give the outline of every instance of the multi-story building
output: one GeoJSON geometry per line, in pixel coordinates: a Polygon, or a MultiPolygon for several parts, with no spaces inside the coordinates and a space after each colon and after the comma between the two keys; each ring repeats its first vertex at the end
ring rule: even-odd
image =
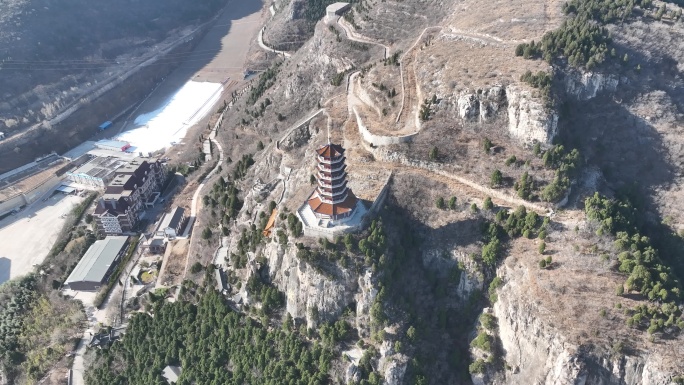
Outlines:
{"type": "Polygon", "coordinates": [[[339,145],[329,143],[317,150],[317,187],[309,198],[307,203],[317,218],[327,220],[331,224],[342,222],[346,219],[352,216],[357,205],[357,199],[351,190],[347,186],[347,177],[344,152],[345,150],[339,145]]]}
{"type": "Polygon", "coordinates": [[[158,197],[160,190],[164,183],[166,175],[165,167],[159,161],[151,162],[137,158],[127,164],[118,168],[114,178],[105,189],[105,193],[98,204],[94,214],[99,232],[100,236],[129,233],[134,228],[145,208],[151,206],[158,197]]]}
{"type": "Polygon", "coordinates": [[[118,200],[110,200],[100,199],[94,213],[94,217],[96,221],[98,233],[101,236],[117,234],[124,234],[131,233],[139,218],[138,212],[128,205],[123,197],[118,200]]]}

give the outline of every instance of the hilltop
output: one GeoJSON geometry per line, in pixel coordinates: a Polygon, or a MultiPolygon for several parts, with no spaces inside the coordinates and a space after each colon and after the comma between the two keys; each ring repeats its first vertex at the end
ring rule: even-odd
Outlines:
{"type": "MultiPolygon", "coordinates": [[[[359,1],[339,20],[305,21],[316,2],[295,1],[275,4],[275,14],[266,26],[264,41],[291,53],[247,101],[240,101],[221,136],[229,148],[244,148],[258,140],[279,141],[280,149],[252,147],[256,162],[242,184],[283,179],[283,184],[259,196],[247,193],[242,213],[266,212],[268,200],[285,197],[278,207],[296,211],[306,194],[313,167],[313,150],[324,141],[326,131],[346,147],[352,187],[392,172],[391,195],[380,216],[388,243],[383,262],[366,259],[354,285],[344,273],[333,280],[336,303],[321,302],[320,294],[303,289],[322,279],[306,269],[296,273],[298,285],[280,275],[296,262],[293,241],[317,251],[318,246],[281,228],[292,240],[278,247],[256,246],[256,254],[266,259],[272,282],[286,293],[287,312],[313,325],[307,314],[314,302],[320,315],[334,321],[352,292],[365,303],[356,302],[357,329],[364,342],[379,348],[378,369],[389,383],[548,383],[582,381],[589,383],[672,383],[684,369],[675,357],[681,357],[681,266],[676,256],[681,250],[684,218],[677,204],[681,188],[682,70],[681,44],[684,28],[677,3],[620,2],[614,12],[602,15],[604,2],[576,0],[569,5],[555,1],[475,2],[359,1]],[[575,33],[573,27],[587,31],[573,36],[579,43],[551,49],[551,37],[575,33]],[[619,226],[606,225],[620,221],[618,207],[634,207],[635,215],[619,226]],[[296,121],[320,108],[324,113],[292,132],[296,121]],[[277,39],[313,35],[299,47],[277,39]],[[624,244],[615,238],[644,237],[644,243],[624,244]],[[650,246],[657,252],[657,259],[638,259],[650,246]],[[374,289],[388,294],[370,298],[366,273],[374,289]],[[362,317],[375,300],[382,312],[362,317]],[[643,282],[637,276],[643,267],[651,278],[643,282]],[[539,215],[522,225],[515,218],[539,215]],[[608,205],[599,216],[594,205],[608,205]],[[390,348],[396,341],[404,345],[400,351],[390,348]],[[406,243],[407,229],[414,241],[406,243]],[[421,338],[409,336],[417,329],[421,338]]],[[[230,231],[229,254],[244,241],[241,215],[230,231]]],[[[243,278],[245,270],[225,262],[243,278]]]]}
{"type": "Polygon", "coordinates": [[[172,251],[152,269],[162,283],[122,301],[122,312],[131,319],[124,341],[87,356],[86,378],[94,384],[162,382],[162,369],[168,365],[185,367],[177,382],[399,385],[484,384],[640,384],[673,385],[684,383],[684,286],[684,210],[680,206],[684,174],[684,21],[681,1],[621,0],[459,0],[355,0],[341,17],[324,17],[329,0],[292,0],[263,5],[268,19],[246,65],[260,73],[225,100],[206,127],[195,127],[189,143],[205,142],[214,152],[204,164],[183,162],[197,153],[181,147],[170,161],[189,181],[174,203],[192,206],[197,213],[191,238],[174,241],[172,251]],[[331,236],[326,221],[308,217],[301,210],[318,182],[318,149],[329,141],[342,145],[349,187],[369,212],[358,232],[331,236]]]}

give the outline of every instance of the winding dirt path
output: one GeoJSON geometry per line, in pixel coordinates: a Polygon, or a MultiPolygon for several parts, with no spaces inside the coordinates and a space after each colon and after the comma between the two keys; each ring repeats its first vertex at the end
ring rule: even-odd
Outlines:
{"type": "MultiPolygon", "coordinates": [[[[563,223],[576,223],[581,213],[574,211],[555,213],[552,208],[543,204],[528,201],[503,191],[494,189],[464,177],[445,170],[438,169],[438,164],[412,165],[403,160],[395,161],[387,161],[380,150],[372,148],[360,137],[352,139],[343,134],[345,143],[359,142],[366,150],[374,155],[376,161],[372,163],[365,162],[363,163],[357,162],[352,158],[348,158],[347,162],[351,165],[364,168],[373,168],[385,170],[390,169],[394,171],[409,173],[442,182],[456,189],[469,191],[480,198],[491,197],[497,205],[516,207],[523,206],[542,215],[553,217],[555,221],[563,223]]],[[[429,27],[424,29],[420,36],[403,57],[402,63],[408,58],[411,65],[411,70],[402,70],[402,80],[407,73],[407,83],[411,86],[406,88],[404,99],[411,102],[412,95],[418,94],[419,90],[416,80],[413,66],[416,52],[412,53],[428,31],[440,29],[442,27],[429,27]]],[[[349,75],[347,90],[347,101],[348,121],[353,119],[353,107],[361,102],[355,94],[355,81],[359,72],[357,71],[349,75]]],[[[481,39],[490,38],[492,43],[502,44],[492,38],[475,34],[462,34],[463,37],[481,39]]],[[[396,118],[410,119],[410,113],[404,113],[396,118]]]]}
{"type": "Polygon", "coordinates": [[[402,102],[396,120],[397,125],[404,121],[404,125],[411,125],[411,112],[415,113],[414,118],[415,130],[419,131],[421,127],[418,111],[422,97],[416,78],[415,69],[415,60],[418,53],[415,48],[422,42],[425,35],[428,31],[434,31],[441,30],[442,26],[432,26],[424,29],[414,43],[401,58],[400,63],[400,69],[402,92],[402,102]]]}
{"type": "Polygon", "coordinates": [[[390,48],[389,46],[373,40],[365,36],[361,35],[354,31],[353,27],[342,17],[338,17],[335,21],[344,31],[348,40],[364,43],[376,45],[383,47],[384,51],[384,57],[385,59],[389,58],[390,48]]]}
{"type": "Polygon", "coordinates": [[[291,57],[291,54],[285,51],[280,51],[273,48],[269,47],[264,43],[263,38],[263,33],[266,27],[265,26],[260,29],[258,36],[258,43],[260,47],[266,51],[278,54],[278,55],[282,55],[283,57],[287,58],[291,57]]]}
{"type": "MultiPolygon", "coordinates": [[[[194,233],[199,222],[197,219],[198,205],[200,193],[205,185],[212,176],[217,173],[224,161],[224,154],[223,149],[219,142],[216,139],[216,134],[219,127],[223,120],[225,112],[230,110],[226,109],[220,116],[220,117],[212,129],[209,136],[209,140],[215,145],[219,152],[219,159],[214,167],[202,180],[195,191],[192,199],[191,208],[191,214],[187,226],[191,229],[188,233],[194,233]]],[[[191,250],[194,250],[193,247],[197,240],[197,236],[190,236],[190,246],[187,253],[183,277],[187,276],[189,266],[191,250]]]]}

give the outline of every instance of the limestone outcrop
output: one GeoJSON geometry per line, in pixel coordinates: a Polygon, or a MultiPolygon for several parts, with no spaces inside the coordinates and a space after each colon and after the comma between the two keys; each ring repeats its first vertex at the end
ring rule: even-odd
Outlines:
{"type": "Polygon", "coordinates": [[[550,144],[557,133],[558,121],[558,115],[552,110],[543,105],[542,101],[531,91],[521,86],[509,85],[511,86],[495,86],[484,90],[480,89],[475,92],[465,92],[459,95],[457,99],[458,116],[462,119],[485,122],[497,117],[500,111],[506,110],[508,119],[508,132],[511,137],[521,143],[526,144],[537,142],[544,144],[550,144]]]}
{"type": "Polygon", "coordinates": [[[406,356],[400,354],[396,354],[392,356],[385,360],[384,365],[382,365],[382,373],[385,380],[383,384],[390,385],[402,385],[407,366],[407,360],[406,356]]]}
{"type": "Polygon", "coordinates": [[[619,83],[619,79],[617,75],[591,72],[586,72],[574,71],[567,74],[564,80],[565,89],[567,94],[574,97],[579,100],[584,101],[592,99],[602,92],[615,92],[619,83]]]}
{"type": "MultiPolygon", "coordinates": [[[[510,369],[492,376],[480,375],[473,379],[474,383],[503,384],[577,385],[636,385],[640,384],[659,385],[673,384],[672,379],[675,374],[663,367],[664,357],[657,351],[643,351],[635,355],[627,355],[576,343],[567,339],[561,330],[556,329],[552,323],[546,321],[534,299],[528,296],[525,287],[515,278],[507,281],[498,293],[498,299],[492,310],[498,321],[498,334],[504,354],[503,358],[510,369]]],[[[509,278],[513,275],[508,266],[503,266],[499,274],[509,278]]]]}
{"type": "Polygon", "coordinates": [[[321,272],[309,264],[296,257],[297,249],[293,244],[286,247],[273,242],[264,247],[263,254],[268,261],[270,280],[286,295],[286,311],[294,318],[305,318],[308,327],[316,328],[319,321],[332,320],[341,314],[345,308],[353,302],[357,287],[356,276],[350,272],[337,267],[331,276],[321,272]]]}
{"type": "Polygon", "coordinates": [[[486,121],[495,116],[499,110],[506,106],[507,102],[506,97],[506,89],[502,86],[497,86],[484,90],[480,89],[475,92],[467,92],[463,93],[459,96],[457,101],[459,116],[463,119],[471,119],[478,118],[482,121],[486,121]]]}
{"type": "Polygon", "coordinates": [[[370,337],[370,309],[374,302],[377,295],[378,291],[373,284],[371,271],[368,271],[358,278],[358,291],[355,296],[356,304],[356,327],[361,337],[370,337]]]}
{"type": "Polygon", "coordinates": [[[295,129],[295,130],[288,136],[281,141],[280,145],[283,150],[288,151],[301,147],[308,143],[312,136],[310,129],[309,124],[305,124],[295,129]]]}
{"type": "Polygon", "coordinates": [[[558,114],[554,111],[546,107],[539,98],[533,95],[531,91],[517,86],[509,86],[506,91],[508,106],[507,110],[508,114],[508,130],[511,137],[524,144],[531,144],[535,142],[550,145],[553,139],[557,135],[558,129],[558,114]]]}
{"type": "Polygon", "coordinates": [[[476,95],[471,93],[461,95],[458,97],[458,106],[459,116],[463,119],[468,119],[473,118],[479,115],[479,101],[476,95]]]}

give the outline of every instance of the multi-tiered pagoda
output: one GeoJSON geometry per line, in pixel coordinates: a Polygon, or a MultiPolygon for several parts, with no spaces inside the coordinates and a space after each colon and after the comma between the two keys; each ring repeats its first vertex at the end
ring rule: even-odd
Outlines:
{"type": "Polygon", "coordinates": [[[356,197],[351,190],[347,186],[347,177],[344,152],[346,151],[339,145],[329,143],[316,150],[317,154],[317,187],[308,199],[308,204],[316,217],[322,219],[330,221],[334,224],[336,222],[343,222],[348,218],[352,217],[358,201],[356,197]]]}

